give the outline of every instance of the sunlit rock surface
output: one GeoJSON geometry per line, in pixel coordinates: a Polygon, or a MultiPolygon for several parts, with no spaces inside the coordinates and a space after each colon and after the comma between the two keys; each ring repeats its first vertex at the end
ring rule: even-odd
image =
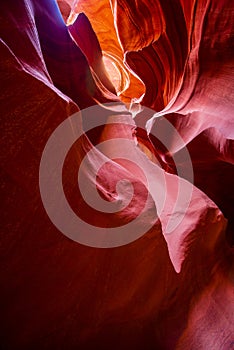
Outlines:
{"type": "MultiPolygon", "coordinates": [[[[153,349],[230,350],[234,348],[234,307],[233,234],[233,163],[234,159],[233,140],[233,6],[231,1],[124,1],[58,1],[63,18],[55,1],[38,0],[10,1],[0,3],[1,63],[1,185],[2,213],[0,281],[1,299],[1,327],[0,336],[2,349],[153,349]],[[144,226],[146,220],[151,227],[145,235],[128,245],[109,249],[98,249],[79,244],[67,238],[51,222],[42,203],[39,186],[39,165],[46,142],[57,126],[75,112],[99,104],[104,125],[85,134],[70,149],[63,168],[63,184],[66,197],[75,213],[95,226],[107,228],[127,224],[145,209],[145,215],[140,223],[144,226]],[[88,187],[96,186],[101,196],[110,202],[118,198],[116,184],[119,179],[130,180],[135,191],[132,200],[123,210],[110,214],[94,211],[83,199],[77,185],[77,171],[84,157],[90,150],[94,150],[84,173],[88,187]],[[189,167],[186,159],[175,167],[172,157],[179,157],[183,150],[173,134],[162,127],[165,116],[180,134],[190,154],[194,171],[194,186],[176,174],[189,167]],[[166,233],[168,221],[176,218],[178,213],[173,211],[179,188],[190,190],[191,200],[177,229],[170,235],[166,233]],[[101,142],[118,139],[128,140],[129,148],[119,142],[118,147],[131,161],[110,158],[111,149],[105,147],[100,151],[97,146],[101,142]],[[157,190],[163,186],[162,177],[165,181],[167,190],[164,208],[160,213],[157,190]],[[158,129],[167,142],[168,150],[153,136],[158,129]],[[101,104],[112,102],[111,117],[101,104]],[[145,207],[149,189],[144,172],[151,180],[151,192],[145,207]],[[138,103],[141,99],[141,105],[153,109],[157,114],[140,108],[138,103]],[[107,163],[99,169],[99,163],[109,159],[107,163]],[[107,124],[116,119],[117,124],[107,124]]],[[[87,122],[83,112],[78,118],[78,126],[82,131],[87,122]]],[[[126,182],[121,199],[125,203],[130,186],[126,182]]]]}

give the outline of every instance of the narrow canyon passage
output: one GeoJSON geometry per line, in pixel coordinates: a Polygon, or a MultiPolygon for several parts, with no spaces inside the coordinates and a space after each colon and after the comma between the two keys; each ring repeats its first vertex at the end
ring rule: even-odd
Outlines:
{"type": "Polygon", "coordinates": [[[233,28],[234,6],[231,0],[57,0],[9,0],[0,3],[1,65],[1,189],[2,208],[0,250],[0,315],[1,320],[0,349],[41,349],[118,350],[122,349],[153,350],[234,350],[234,265],[233,255],[234,235],[234,149],[233,28]]]}

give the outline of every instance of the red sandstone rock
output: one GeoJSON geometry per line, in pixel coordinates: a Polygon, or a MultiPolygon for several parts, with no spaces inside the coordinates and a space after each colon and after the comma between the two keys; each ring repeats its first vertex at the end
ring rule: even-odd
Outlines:
{"type": "MultiPolygon", "coordinates": [[[[232,349],[234,342],[234,301],[233,256],[225,235],[226,222],[220,208],[230,224],[233,214],[232,188],[233,160],[232,90],[231,11],[231,1],[156,1],[152,4],[148,1],[118,1],[111,1],[114,21],[107,2],[96,2],[87,2],[86,16],[91,12],[90,20],[100,42],[100,47],[88,20],[83,18],[90,41],[85,41],[85,32],[78,29],[82,22],[78,20],[67,30],[54,1],[10,1],[0,4],[1,62],[2,97],[1,102],[1,175],[2,219],[0,276],[1,304],[1,345],[3,349],[160,349],[215,349],[232,349]],[[119,101],[101,63],[102,52],[109,44],[112,55],[117,54],[120,69],[124,67],[123,57],[145,84],[144,104],[158,111],[157,119],[143,110],[136,115],[135,122],[139,129],[136,134],[151,162],[135,144],[134,123],[126,108],[121,104],[112,106],[112,117],[100,106],[102,121],[118,120],[117,124],[107,124],[103,127],[83,135],[69,151],[63,170],[63,187],[68,200],[75,212],[92,223],[105,227],[127,223],[140,213],[147,197],[149,187],[143,172],[149,175],[157,189],[163,176],[167,185],[165,205],[162,212],[158,212],[157,192],[151,194],[144,219],[153,224],[147,234],[128,245],[109,249],[101,249],[84,246],[67,238],[51,222],[42,203],[39,187],[39,166],[43,150],[49,137],[60,123],[79,110],[99,103],[119,101]],[[87,173],[87,186],[96,185],[102,197],[110,201],[117,197],[116,182],[120,179],[129,179],[134,186],[135,194],[130,205],[120,212],[108,215],[96,212],[84,202],[77,187],[77,170],[85,154],[94,149],[87,173]],[[177,176],[172,157],[183,151],[172,134],[165,134],[170,146],[167,151],[153,138],[154,128],[159,129],[163,115],[172,123],[183,139],[190,153],[195,173],[195,184],[204,192],[177,176]],[[176,218],[177,212],[173,211],[179,184],[191,190],[192,198],[181,224],[172,235],[166,235],[166,226],[169,219],[176,218]],[[133,162],[113,158],[97,172],[98,164],[110,154],[110,148],[97,149],[98,143],[117,138],[128,139],[129,147],[117,144],[133,162]],[[107,23],[94,15],[108,13],[107,23]],[[111,25],[110,34],[103,31],[104,25],[111,25]],[[116,42],[113,21],[121,46],[116,42]],[[151,141],[144,132],[144,128],[151,132],[151,141]]],[[[130,86],[120,96],[124,101],[140,97],[143,92],[141,82],[126,70],[125,78],[130,80],[130,86]]],[[[86,126],[84,112],[79,127],[86,126]]],[[[187,162],[179,164],[182,170],[188,166],[187,162]]],[[[85,9],[85,2],[80,1],[78,5],[85,9]]],[[[68,17],[68,10],[63,10],[64,18],[68,17]]]]}

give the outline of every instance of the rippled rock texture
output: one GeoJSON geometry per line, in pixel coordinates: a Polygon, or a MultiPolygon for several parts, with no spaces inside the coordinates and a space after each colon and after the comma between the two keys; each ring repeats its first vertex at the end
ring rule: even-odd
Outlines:
{"type": "MultiPolygon", "coordinates": [[[[226,0],[154,0],[109,0],[95,1],[9,0],[0,4],[1,62],[1,196],[2,200],[0,284],[1,326],[0,337],[1,349],[85,349],[230,350],[234,348],[234,302],[233,229],[234,201],[233,180],[234,176],[233,61],[233,2],[226,0]],[[41,158],[48,140],[55,129],[77,111],[77,123],[68,127],[68,138],[78,130],[82,135],[70,148],[61,171],[62,183],[66,199],[76,215],[97,228],[121,227],[135,221],[138,216],[143,214],[131,234],[146,227],[148,232],[129,244],[106,249],[79,244],[59,231],[46,213],[39,182],[41,158]],[[84,180],[86,189],[97,189],[100,196],[108,204],[116,202],[117,211],[107,213],[93,208],[85,201],[77,184],[78,168],[84,180]],[[95,127],[90,130],[88,116],[84,109],[95,107],[95,127]],[[168,234],[168,223],[177,221],[181,215],[181,219],[172,233],[168,234]],[[133,198],[128,203],[128,195],[133,190],[133,198]],[[82,162],[87,154],[86,165],[82,168],[82,162]],[[187,149],[191,157],[183,157],[187,149]],[[188,171],[192,166],[194,179],[188,171]],[[178,142],[177,132],[183,141],[178,142]]],[[[55,174],[50,173],[48,193],[58,192],[55,174]]],[[[54,149],[55,159],[63,150],[63,138],[54,149]]],[[[61,206],[59,197],[55,197],[53,212],[58,212],[61,206]]]]}

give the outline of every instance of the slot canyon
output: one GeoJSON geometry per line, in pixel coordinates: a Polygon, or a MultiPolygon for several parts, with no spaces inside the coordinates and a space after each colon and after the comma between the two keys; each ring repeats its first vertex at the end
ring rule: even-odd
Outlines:
{"type": "Polygon", "coordinates": [[[0,350],[128,350],[234,350],[234,59],[234,2],[228,0],[2,0],[0,4],[1,66],[1,194],[0,283],[0,350]]]}

